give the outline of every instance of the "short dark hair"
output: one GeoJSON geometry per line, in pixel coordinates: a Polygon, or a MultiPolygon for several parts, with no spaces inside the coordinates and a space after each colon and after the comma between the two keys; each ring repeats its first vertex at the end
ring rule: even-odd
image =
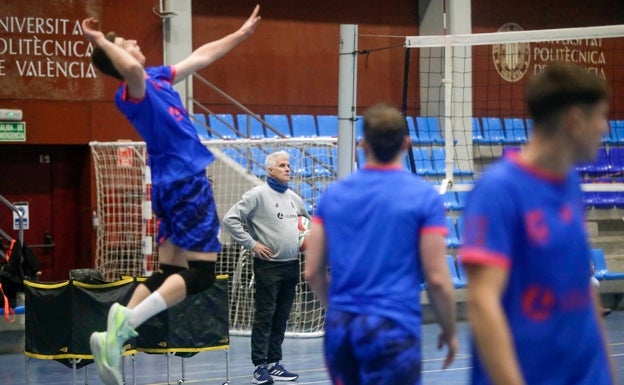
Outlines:
{"type": "MultiPolygon", "coordinates": [[[[97,46],[94,49],[92,56],[92,62],[97,69],[106,75],[113,77],[119,80],[123,80],[123,76],[117,70],[110,59],[101,47],[97,46]]],[[[115,43],[116,36],[115,32],[108,32],[106,35],[106,39],[113,43],[115,43]]]]}
{"type": "Polygon", "coordinates": [[[608,87],[605,81],[594,74],[589,73],[581,67],[575,64],[567,62],[556,62],[551,64],[541,73],[535,76],[528,84],[526,94],[526,99],[529,112],[536,126],[547,133],[551,133],[556,127],[561,112],[572,106],[590,106],[604,100],[608,99],[609,93],[608,87]]]}
{"type": "Polygon", "coordinates": [[[405,118],[401,112],[396,108],[383,103],[375,105],[368,109],[364,116],[364,125],[363,123],[364,138],[376,160],[382,163],[389,163],[398,155],[402,148],[405,136],[408,135],[407,127],[405,118]]]}

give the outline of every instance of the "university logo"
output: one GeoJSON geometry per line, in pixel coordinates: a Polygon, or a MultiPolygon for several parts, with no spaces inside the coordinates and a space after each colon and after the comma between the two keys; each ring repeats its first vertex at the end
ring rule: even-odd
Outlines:
{"type": "MultiPolygon", "coordinates": [[[[508,82],[516,82],[522,79],[527,72],[530,64],[530,43],[505,43],[503,44],[496,44],[492,45],[492,56],[494,65],[501,78],[508,82]]],[[[521,31],[523,30],[517,23],[505,23],[497,32],[521,31]]]]}

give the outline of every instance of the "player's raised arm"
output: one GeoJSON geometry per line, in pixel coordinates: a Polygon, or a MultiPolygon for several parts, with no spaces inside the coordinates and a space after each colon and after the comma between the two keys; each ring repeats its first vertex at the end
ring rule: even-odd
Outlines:
{"type": "Polygon", "coordinates": [[[243,41],[255,31],[261,18],[259,14],[260,5],[256,5],[253,12],[247,21],[236,31],[218,40],[207,43],[197,49],[185,59],[175,65],[176,75],[174,82],[178,82],[184,79],[191,74],[209,65],[217,60],[243,41]]]}
{"type": "Polygon", "coordinates": [[[145,73],[144,66],[145,59],[135,40],[126,40],[120,37],[114,38],[114,41],[110,41],[97,27],[98,23],[97,19],[91,17],[83,20],[82,25],[83,32],[85,37],[105,54],[119,74],[127,83],[129,96],[133,98],[139,99],[143,98],[145,91],[145,73]]]}

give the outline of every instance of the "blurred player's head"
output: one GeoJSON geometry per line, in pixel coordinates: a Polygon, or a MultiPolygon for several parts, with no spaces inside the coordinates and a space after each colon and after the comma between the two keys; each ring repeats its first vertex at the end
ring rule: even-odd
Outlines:
{"type": "Polygon", "coordinates": [[[368,109],[364,116],[364,123],[363,127],[364,135],[364,141],[362,145],[368,157],[373,157],[376,162],[383,163],[390,163],[396,160],[397,158],[405,148],[406,144],[409,140],[405,118],[399,110],[386,104],[378,104],[368,109]]]}
{"type": "Polygon", "coordinates": [[[528,85],[526,96],[529,112],[534,121],[534,133],[543,137],[561,136],[566,138],[566,144],[572,147],[576,161],[585,161],[594,158],[601,139],[608,129],[607,115],[609,91],[606,82],[597,76],[572,63],[557,62],[548,66],[545,71],[535,76],[528,85]]]}
{"type": "Polygon", "coordinates": [[[265,164],[268,176],[272,177],[282,183],[287,183],[290,179],[290,165],[289,161],[290,157],[286,151],[278,151],[268,155],[265,160],[265,164]]]}
{"type": "MultiPolygon", "coordinates": [[[[111,60],[99,46],[95,46],[92,56],[92,61],[94,65],[98,70],[107,75],[115,78],[119,80],[123,80],[122,76],[114,66],[111,60]]],[[[106,34],[107,40],[122,48],[128,52],[138,61],[144,66],[145,58],[140,49],[140,48],[135,40],[127,40],[117,36],[113,31],[106,34]]]]}

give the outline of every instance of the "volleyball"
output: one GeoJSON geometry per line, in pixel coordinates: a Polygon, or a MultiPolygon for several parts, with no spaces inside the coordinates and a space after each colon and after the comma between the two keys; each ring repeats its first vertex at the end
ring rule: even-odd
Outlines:
{"type": "Polygon", "coordinates": [[[310,219],[304,216],[299,216],[297,224],[298,232],[298,236],[299,248],[300,252],[304,252],[306,248],[306,239],[308,238],[310,231],[311,223],[310,219]]]}

